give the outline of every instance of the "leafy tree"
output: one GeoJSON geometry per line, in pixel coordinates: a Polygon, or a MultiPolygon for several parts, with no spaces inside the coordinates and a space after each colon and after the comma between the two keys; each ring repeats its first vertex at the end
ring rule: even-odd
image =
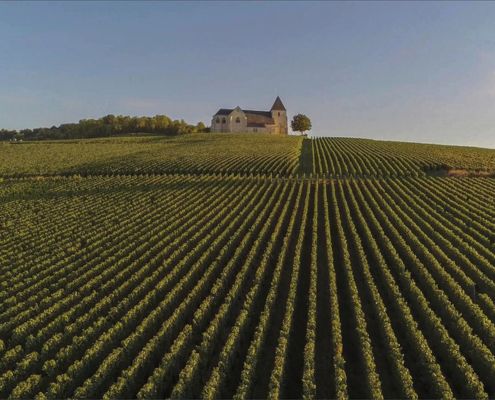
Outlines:
{"type": "Polygon", "coordinates": [[[303,135],[305,131],[306,131],[310,130],[312,126],[310,120],[306,115],[302,114],[298,114],[293,117],[293,118],[291,122],[291,126],[293,131],[297,131],[301,133],[303,135]]]}
{"type": "Polygon", "coordinates": [[[158,115],[151,117],[135,117],[110,114],[98,119],[83,119],[76,123],[68,123],[48,128],[44,128],[26,129],[21,131],[0,129],[0,140],[7,140],[23,138],[27,140],[60,139],[67,139],[101,137],[133,133],[152,133],[168,135],[177,135],[198,132],[203,132],[207,131],[207,127],[201,122],[196,125],[192,125],[183,120],[173,120],[165,115],[158,115]]]}

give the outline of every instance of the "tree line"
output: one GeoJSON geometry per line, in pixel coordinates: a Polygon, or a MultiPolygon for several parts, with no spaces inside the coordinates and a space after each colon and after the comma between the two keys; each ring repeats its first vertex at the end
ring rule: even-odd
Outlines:
{"type": "Polygon", "coordinates": [[[156,115],[152,117],[141,116],[135,117],[110,114],[98,119],[83,119],[76,123],[68,123],[57,126],[18,130],[14,130],[0,129],[0,140],[36,140],[59,139],[93,138],[143,132],[166,135],[178,135],[199,132],[205,132],[209,129],[201,122],[195,125],[190,124],[183,120],[173,120],[165,115],[156,115]]]}

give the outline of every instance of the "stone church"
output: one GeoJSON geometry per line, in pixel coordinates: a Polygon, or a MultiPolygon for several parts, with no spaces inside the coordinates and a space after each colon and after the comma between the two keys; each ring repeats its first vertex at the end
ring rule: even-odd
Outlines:
{"type": "Polygon", "coordinates": [[[284,135],[288,135],[288,125],[286,109],[278,95],[270,111],[243,110],[239,106],[233,109],[221,109],[213,116],[211,126],[211,132],[254,132],[275,134],[284,135]]]}

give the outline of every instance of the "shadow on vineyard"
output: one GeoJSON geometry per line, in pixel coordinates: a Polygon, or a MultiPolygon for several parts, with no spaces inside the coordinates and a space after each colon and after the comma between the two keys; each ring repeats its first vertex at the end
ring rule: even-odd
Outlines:
{"type": "MultiPolygon", "coordinates": [[[[349,261],[356,279],[357,290],[361,294],[360,296],[367,327],[370,337],[375,338],[372,342],[373,354],[376,364],[377,370],[381,379],[381,386],[383,394],[385,398],[401,398],[400,384],[393,379],[395,373],[393,364],[391,365],[387,356],[388,350],[386,347],[386,337],[384,337],[380,329],[380,316],[376,313],[373,299],[366,281],[367,277],[362,274],[365,267],[362,263],[367,263],[368,259],[363,258],[357,245],[357,241],[351,239],[354,233],[352,230],[353,221],[348,219],[343,221],[344,231],[348,239],[350,257],[349,261]]],[[[340,196],[342,204],[351,204],[345,197],[345,191],[340,183],[336,185],[338,188],[338,195],[340,196]]],[[[346,216],[350,219],[350,214],[346,216]]]]}
{"type": "Polygon", "coordinates": [[[436,177],[460,177],[458,178],[467,177],[495,177],[495,170],[483,169],[475,169],[475,170],[459,168],[455,168],[443,165],[439,165],[434,167],[425,167],[424,170],[427,176],[436,177]]]}
{"type": "Polygon", "coordinates": [[[309,174],[313,173],[313,152],[312,148],[313,140],[304,138],[302,141],[301,149],[300,172],[304,174],[309,174]]]}
{"type": "MultiPolygon", "coordinates": [[[[216,186],[221,186],[223,182],[228,182],[230,178],[224,177],[203,181],[201,179],[189,181],[185,179],[172,182],[151,182],[142,177],[128,177],[131,179],[124,183],[110,184],[105,186],[99,185],[93,188],[82,188],[78,185],[84,177],[77,176],[71,176],[62,178],[46,177],[34,178],[25,190],[8,193],[0,197],[0,204],[14,201],[29,200],[68,199],[76,197],[100,195],[110,196],[127,193],[143,194],[152,193],[148,198],[149,204],[159,200],[157,191],[168,190],[182,190],[191,189],[200,190],[204,189],[212,190],[216,186]]],[[[109,183],[118,178],[114,177],[89,177],[88,179],[98,182],[108,181],[109,183]]]]}
{"type": "Polygon", "coordinates": [[[336,398],[335,389],[330,378],[335,379],[335,372],[334,363],[332,357],[332,341],[336,339],[332,337],[332,320],[335,316],[332,308],[331,297],[330,271],[334,261],[332,256],[331,245],[328,249],[327,242],[332,240],[327,235],[325,228],[324,191],[320,189],[318,193],[317,225],[316,234],[319,241],[317,248],[317,266],[318,270],[317,285],[317,317],[316,334],[315,363],[317,367],[315,371],[315,376],[316,392],[317,398],[336,398]]]}
{"type": "Polygon", "coordinates": [[[304,367],[304,351],[306,340],[306,330],[301,328],[307,325],[308,317],[310,274],[311,272],[312,224],[314,209],[314,199],[315,193],[313,184],[306,184],[305,190],[309,191],[309,206],[307,210],[306,221],[300,221],[301,225],[305,224],[304,235],[301,245],[300,266],[293,312],[294,314],[291,329],[290,338],[287,350],[286,368],[287,372],[281,392],[281,398],[287,398],[293,397],[298,398],[302,397],[302,382],[304,367]]]}
{"type": "Polygon", "coordinates": [[[335,183],[331,187],[331,194],[329,199],[331,210],[331,218],[330,222],[332,243],[332,252],[334,256],[334,264],[336,276],[336,283],[339,299],[339,313],[341,317],[342,327],[342,344],[344,357],[346,361],[345,365],[349,398],[366,398],[368,394],[366,386],[366,378],[365,374],[366,368],[363,362],[361,351],[362,351],[358,334],[358,327],[355,321],[356,315],[351,296],[352,294],[348,286],[348,277],[345,269],[348,262],[344,253],[344,244],[342,236],[339,230],[340,223],[337,218],[340,212],[338,209],[338,201],[335,192],[335,183]]]}

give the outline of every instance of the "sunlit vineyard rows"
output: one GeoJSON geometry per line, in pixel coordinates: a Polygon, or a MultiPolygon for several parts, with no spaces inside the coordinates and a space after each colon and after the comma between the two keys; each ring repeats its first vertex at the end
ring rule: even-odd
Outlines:
{"type": "Polygon", "coordinates": [[[44,142],[0,143],[0,176],[17,177],[39,175],[81,175],[154,174],[183,172],[200,174],[207,173],[264,173],[291,174],[296,172],[299,167],[300,148],[302,141],[302,137],[275,137],[268,135],[231,134],[193,134],[176,137],[145,136],[44,142]]]}
{"type": "Polygon", "coordinates": [[[308,163],[307,172],[322,174],[328,174],[339,177],[348,175],[365,177],[372,176],[420,176],[433,173],[439,170],[449,170],[462,169],[471,171],[491,173],[495,172],[495,150],[464,147],[397,142],[376,141],[367,139],[333,138],[316,138],[318,139],[305,141],[308,163]]]}
{"type": "MultiPolygon", "coordinates": [[[[231,168],[220,167],[230,156],[211,151],[203,158],[196,147],[159,159],[160,150],[118,152],[125,141],[151,146],[157,138],[127,138],[106,144],[93,155],[85,153],[68,160],[52,151],[63,143],[36,143],[43,163],[26,164],[24,172],[14,176],[2,160],[0,187],[0,398],[81,399],[234,398],[495,398],[495,179],[487,177],[443,178],[426,175],[427,168],[445,162],[404,150],[384,151],[363,140],[325,139],[297,141],[282,158],[283,143],[271,149],[268,141],[248,149],[234,148],[231,168]],[[160,166],[168,165],[176,171],[146,169],[155,155],[160,166]],[[52,166],[40,150],[43,145],[54,159],[52,166]],[[82,174],[84,164],[94,168],[82,174]]],[[[17,162],[28,157],[22,145],[11,145],[9,159],[17,162]]],[[[91,148],[95,141],[64,144],[91,148]]],[[[246,139],[237,138],[231,146],[248,146],[246,139]]],[[[473,157],[489,164],[486,152],[473,157]]],[[[461,156],[457,162],[468,168],[461,156]]]]}
{"type": "Polygon", "coordinates": [[[310,140],[299,137],[275,137],[268,135],[234,134],[193,134],[179,137],[144,136],[62,141],[12,143],[0,142],[0,176],[9,177],[54,176],[126,175],[184,173],[205,174],[220,173],[265,174],[292,176],[302,174],[322,174],[339,178],[348,176],[361,177],[377,177],[420,176],[438,174],[442,171],[460,169],[495,174],[495,150],[448,146],[342,138],[321,138],[310,140]]]}

